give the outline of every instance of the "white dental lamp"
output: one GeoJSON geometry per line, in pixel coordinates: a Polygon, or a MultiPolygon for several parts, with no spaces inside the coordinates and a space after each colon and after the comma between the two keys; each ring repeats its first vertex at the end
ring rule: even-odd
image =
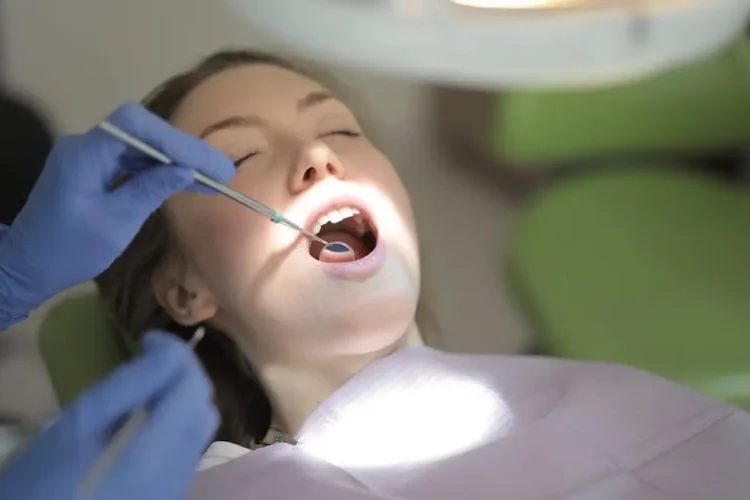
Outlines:
{"type": "Polygon", "coordinates": [[[750,0],[228,0],[247,21],[298,55],[325,63],[367,68],[411,79],[480,88],[501,88],[514,87],[537,88],[604,84],[637,78],[708,55],[728,43],[746,27],[750,16],[750,0]]]}

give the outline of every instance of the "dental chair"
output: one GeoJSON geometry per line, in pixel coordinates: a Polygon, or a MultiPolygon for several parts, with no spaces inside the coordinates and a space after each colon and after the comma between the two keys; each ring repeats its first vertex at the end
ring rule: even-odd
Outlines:
{"type": "Polygon", "coordinates": [[[588,92],[515,92],[505,104],[503,126],[495,129],[495,148],[517,164],[562,166],[577,161],[587,161],[589,169],[560,176],[532,196],[517,221],[508,258],[512,286],[538,334],[536,352],[564,358],[621,363],[651,371],[719,399],[750,410],[750,187],[735,179],[734,185],[713,175],[687,169],[687,158],[729,150],[740,151],[750,145],[750,38],[743,36],[715,57],[634,84],[588,92]]]}
{"type": "Polygon", "coordinates": [[[750,186],[730,183],[710,175],[662,165],[630,166],[576,176],[539,192],[518,220],[508,262],[513,286],[538,333],[539,353],[566,358],[620,363],[645,369],[745,409],[750,409],[750,186]]]}
{"type": "Polygon", "coordinates": [[[494,157],[518,169],[528,171],[572,165],[582,162],[597,162],[618,155],[644,157],[657,155],[674,158],[690,158],[710,155],[743,147],[750,130],[750,36],[744,35],[712,56],[638,81],[589,89],[567,89],[544,91],[517,90],[499,94],[494,101],[490,145],[494,157]]]}
{"type": "Polygon", "coordinates": [[[513,195],[516,188],[524,195],[548,183],[561,173],[584,169],[595,169],[612,159],[626,157],[639,161],[645,158],[669,159],[678,162],[737,155],[750,135],[750,36],[744,34],[712,56],[635,81],[585,88],[537,89],[507,89],[491,92],[457,89],[441,89],[436,92],[436,120],[441,141],[460,153],[463,159],[461,165],[473,164],[500,179],[499,188],[513,195]],[[466,162],[467,156],[477,161],[466,162]]]}
{"type": "Polygon", "coordinates": [[[50,310],[40,327],[39,334],[39,350],[47,369],[56,396],[61,407],[65,406],[75,399],[86,389],[101,380],[115,368],[130,357],[135,350],[109,315],[96,292],[91,292],[65,299],[50,310]]]}

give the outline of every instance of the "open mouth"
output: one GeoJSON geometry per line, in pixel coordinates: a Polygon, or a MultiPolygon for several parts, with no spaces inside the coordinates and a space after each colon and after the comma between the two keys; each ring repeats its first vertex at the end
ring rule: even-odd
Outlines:
{"type": "MultiPolygon", "coordinates": [[[[329,243],[340,242],[349,246],[354,252],[356,260],[360,260],[370,254],[375,248],[377,244],[377,231],[370,217],[359,207],[351,205],[345,205],[330,209],[318,217],[311,229],[313,233],[329,243]]],[[[312,257],[319,261],[324,244],[316,241],[312,241],[309,248],[309,252],[312,257]]]]}

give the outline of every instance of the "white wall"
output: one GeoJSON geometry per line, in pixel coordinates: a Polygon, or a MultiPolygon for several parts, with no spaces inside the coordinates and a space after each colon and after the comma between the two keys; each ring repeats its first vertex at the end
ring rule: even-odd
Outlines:
{"type": "Polygon", "coordinates": [[[78,131],[86,128],[121,101],[140,98],[158,82],[217,48],[226,45],[256,45],[260,38],[238,23],[222,2],[202,0],[5,0],[3,4],[3,49],[6,61],[6,72],[9,84],[42,97],[62,131],[78,131]]]}

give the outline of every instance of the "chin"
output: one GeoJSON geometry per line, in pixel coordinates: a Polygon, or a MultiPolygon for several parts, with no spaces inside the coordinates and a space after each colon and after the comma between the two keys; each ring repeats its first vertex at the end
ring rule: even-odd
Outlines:
{"type": "Polygon", "coordinates": [[[313,300],[299,301],[294,320],[294,329],[300,332],[309,348],[316,350],[323,356],[333,353],[344,355],[359,355],[386,350],[399,344],[414,324],[419,294],[418,276],[411,272],[402,258],[392,254],[379,272],[365,281],[358,281],[323,278],[315,284],[315,294],[313,300]]]}
{"type": "Polygon", "coordinates": [[[366,354],[390,349],[400,344],[411,330],[415,320],[416,300],[410,300],[406,297],[402,297],[401,300],[388,300],[374,301],[370,304],[361,306],[360,312],[340,325],[336,339],[348,354],[366,354]]]}
{"type": "MultiPolygon", "coordinates": [[[[391,245],[387,257],[378,272],[363,280],[356,280],[330,275],[327,271],[316,272],[298,255],[293,259],[294,265],[288,261],[262,283],[256,282],[251,295],[244,296],[235,302],[236,312],[256,333],[261,333],[266,348],[276,351],[271,345],[279,343],[282,350],[306,351],[315,357],[325,357],[335,353],[344,354],[362,354],[384,350],[398,343],[407,333],[413,324],[420,292],[418,271],[411,263],[411,259],[395,245],[391,245]]],[[[312,260],[309,255],[303,255],[304,259],[312,260]]]]}

